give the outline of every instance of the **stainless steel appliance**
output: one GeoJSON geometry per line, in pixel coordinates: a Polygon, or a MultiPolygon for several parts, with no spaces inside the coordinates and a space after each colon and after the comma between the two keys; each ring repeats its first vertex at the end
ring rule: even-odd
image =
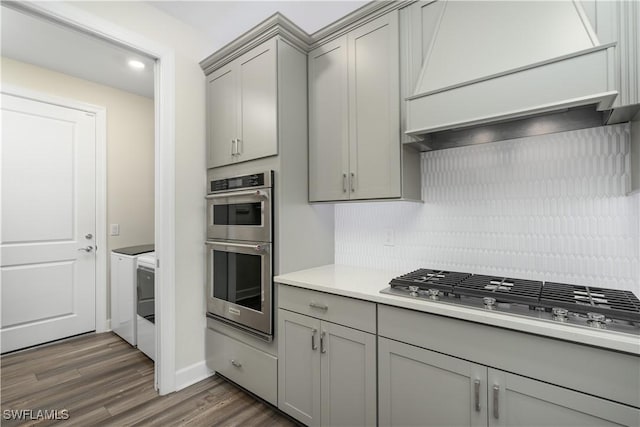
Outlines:
{"type": "Polygon", "coordinates": [[[517,315],[582,327],[587,327],[640,335],[640,301],[631,291],[557,283],[536,281],[429,269],[420,269],[391,280],[390,287],[381,290],[382,293],[432,301],[448,304],[454,304],[517,315]]]}
{"type": "Polygon", "coordinates": [[[271,242],[272,238],[272,172],[265,172],[256,174],[227,178],[209,178],[207,201],[207,239],[214,239],[271,242]]]}
{"type": "Polygon", "coordinates": [[[155,271],[156,261],[155,252],[151,252],[140,256],[137,260],[137,314],[136,318],[137,322],[137,343],[138,349],[148,356],[150,359],[155,360],[156,337],[155,318],[155,271]]]}
{"type": "Polygon", "coordinates": [[[207,200],[207,218],[208,223],[206,247],[207,315],[218,320],[222,320],[268,341],[273,337],[273,310],[272,306],[273,278],[272,204],[273,196],[273,171],[259,173],[236,177],[210,178],[207,200]]]}

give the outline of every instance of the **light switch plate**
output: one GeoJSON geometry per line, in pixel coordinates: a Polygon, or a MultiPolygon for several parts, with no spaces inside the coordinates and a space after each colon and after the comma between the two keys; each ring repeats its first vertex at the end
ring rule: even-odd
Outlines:
{"type": "Polygon", "coordinates": [[[111,224],[110,227],[110,235],[113,236],[119,236],[120,232],[119,224],[111,224]]]}

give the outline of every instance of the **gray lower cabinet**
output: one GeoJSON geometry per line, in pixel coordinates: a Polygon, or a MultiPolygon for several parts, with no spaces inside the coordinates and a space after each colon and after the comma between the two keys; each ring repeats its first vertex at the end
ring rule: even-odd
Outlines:
{"type": "Polygon", "coordinates": [[[484,366],[384,338],[379,338],[378,344],[379,348],[379,418],[381,426],[487,426],[487,421],[487,370],[484,366]]]}
{"type": "MultiPolygon", "coordinates": [[[[209,327],[205,330],[206,354],[206,363],[208,368],[235,382],[273,405],[277,404],[277,357],[209,327]]],[[[208,324],[213,323],[209,319],[208,324]]]]}
{"type": "Polygon", "coordinates": [[[380,425],[407,426],[425,425],[454,426],[634,426],[640,425],[640,413],[638,409],[492,368],[411,345],[379,337],[379,409],[380,425]]]}
{"type": "Polygon", "coordinates": [[[376,426],[376,336],[372,334],[285,310],[279,308],[278,315],[279,353],[278,366],[278,405],[279,409],[307,425],[346,426],[376,426]]]}

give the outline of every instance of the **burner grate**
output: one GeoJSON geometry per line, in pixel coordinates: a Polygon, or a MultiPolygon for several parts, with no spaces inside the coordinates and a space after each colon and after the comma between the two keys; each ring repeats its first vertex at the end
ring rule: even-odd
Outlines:
{"type": "Polygon", "coordinates": [[[464,296],[489,297],[493,297],[499,302],[512,302],[533,305],[537,304],[542,286],[542,282],[536,281],[480,275],[474,275],[467,278],[455,286],[455,293],[464,296]]]}
{"type": "Polygon", "coordinates": [[[574,312],[585,314],[589,312],[596,312],[601,313],[613,318],[636,322],[640,321],[640,300],[630,291],[583,286],[567,284],[547,282],[544,287],[539,301],[546,307],[562,307],[574,312]]]}
{"type": "Polygon", "coordinates": [[[390,284],[392,288],[408,288],[408,286],[418,286],[419,290],[437,289],[444,292],[452,292],[455,285],[470,275],[470,273],[463,273],[441,270],[419,269],[409,273],[398,277],[391,280],[390,284]]]}

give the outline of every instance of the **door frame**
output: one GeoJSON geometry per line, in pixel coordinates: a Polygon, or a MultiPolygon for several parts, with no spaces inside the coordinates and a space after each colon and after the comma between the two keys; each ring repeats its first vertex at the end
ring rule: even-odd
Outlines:
{"type": "Polygon", "coordinates": [[[92,104],[33,90],[16,85],[3,84],[0,93],[40,102],[95,114],[95,238],[96,254],[95,283],[95,326],[96,332],[104,332],[111,329],[107,319],[107,251],[106,220],[107,204],[107,168],[106,121],[107,111],[105,107],[92,104]]]}
{"type": "MultiPolygon", "coordinates": [[[[157,260],[156,271],[156,287],[155,310],[159,315],[156,319],[156,384],[161,395],[176,391],[175,347],[175,53],[173,49],[107,20],[64,2],[51,2],[11,1],[5,3],[6,6],[25,11],[107,41],[144,54],[156,60],[154,85],[155,127],[155,246],[157,260]]],[[[106,277],[106,258],[103,269],[106,277]]]]}

